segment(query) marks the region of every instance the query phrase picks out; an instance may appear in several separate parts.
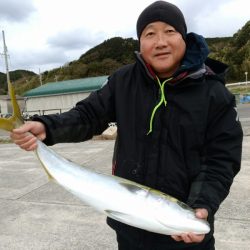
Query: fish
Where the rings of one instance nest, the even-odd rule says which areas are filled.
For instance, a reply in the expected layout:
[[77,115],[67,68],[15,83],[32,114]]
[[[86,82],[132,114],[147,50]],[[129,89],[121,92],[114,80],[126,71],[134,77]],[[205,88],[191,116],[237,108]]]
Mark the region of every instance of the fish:
[[[37,139],[37,147],[34,151],[49,179],[55,182],[73,194],[86,204],[98,211],[113,219],[131,226],[155,233],[166,235],[179,235],[185,233],[206,234],[210,232],[210,226],[207,220],[195,217],[195,210],[179,200],[160,191],[121,177],[100,173],[77,164],[65,158],[46,145],[41,141]],[[14,87],[9,80],[8,85],[9,93],[13,109],[11,118],[0,118],[0,129],[10,131],[21,126],[24,122],[15,94]]]

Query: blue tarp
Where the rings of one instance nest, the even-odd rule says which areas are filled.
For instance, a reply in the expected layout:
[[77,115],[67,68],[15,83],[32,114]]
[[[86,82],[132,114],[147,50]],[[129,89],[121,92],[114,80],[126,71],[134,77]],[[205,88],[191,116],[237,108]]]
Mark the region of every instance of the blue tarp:
[[250,103],[250,95],[245,95],[241,98],[240,99],[240,103]]

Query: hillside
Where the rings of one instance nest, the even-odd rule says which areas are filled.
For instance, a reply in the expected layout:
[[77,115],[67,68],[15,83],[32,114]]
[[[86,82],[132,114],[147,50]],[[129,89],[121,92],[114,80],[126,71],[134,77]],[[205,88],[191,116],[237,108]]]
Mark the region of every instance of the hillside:
[[[78,60],[73,61],[66,65],[49,71],[45,71],[42,75],[43,83],[55,81],[56,78],[58,81],[88,77],[93,76],[108,75],[112,73],[121,66],[134,62],[134,51],[139,50],[139,45],[138,41],[131,38],[114,37],[109,39],[87,51],[87,52],[81,55]],[[245,71],[250,72],[250,21],[248,21],[242,28],[231,37],[213,38],[206,38],[209,47],[211,52],[209,56],[214,59],[219,60],[229,65],[229,71],[227,77],[227,82],[237,82],[245,80]],[[30,89],[40,85],[39,76],[32,72],[21,70],[11,72],[11,80],[14,81],[18,95]],[[6,76],[0,72],[0,93],[6,93]]]
[[228,82],[236,82],[245,81],[245,72],[250,72],[250,20],[240,30],[231,37],[221,38],[216,38],[206,39],[208,43],[210,50],[211,50],[210,57],[221,61],[229,65],[229,71],[227,77]]
[[4,73],[0,72],[0,95],[2,95],[6,93],[6,91],[7,85],[5,84],[6,80],[6,75]]
[[[37,75],[33,72],[25,70],[15,70],[10,72],[10,77],[11,81],[17,85],[21,84],[22,85],[26,82],[31,80],[32,76],[33,77]],[[7,92],[6,74],[0,72],[0,95],[6,94]]]
[[64,80],[81,78],[93,76],[108,75],[110,74],[123,65],[125,65],[134,62],[134,51],[139,50],[138,41],[131,38],[114,37],[110,39],[104,41],[104,42],[89,50],[84,54],[80,56],[78,60],[71,62],[66,66],[56,69],[49,71],[44,72],[43,76],[44,82],[53,81],[56,75],[57,80]]

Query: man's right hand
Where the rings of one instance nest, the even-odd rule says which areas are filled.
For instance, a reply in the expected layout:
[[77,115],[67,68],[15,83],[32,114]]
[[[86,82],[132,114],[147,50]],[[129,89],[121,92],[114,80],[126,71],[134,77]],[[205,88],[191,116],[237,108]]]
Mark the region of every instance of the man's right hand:
[[38,139],[42,141],[46,138],[46,130],[44,124],[40,122],[36,121],[28,121],[23,125],[19,128],[13,130],[10,134],[10,136],[14,143],[18,145],[21,148],[27,151],[32,151],[36,149],[37,147],[37,139]]

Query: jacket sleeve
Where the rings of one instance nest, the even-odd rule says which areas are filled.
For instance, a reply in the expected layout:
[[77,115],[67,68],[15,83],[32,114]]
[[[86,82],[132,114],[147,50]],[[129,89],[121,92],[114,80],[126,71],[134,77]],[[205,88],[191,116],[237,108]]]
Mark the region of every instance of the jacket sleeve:
[[208,110],[208,118],[206,136],[204,147],[201,154],[201,165],[200,172],[196,177],[192,183],[188,200],[188,204],[194,208],[207,208],[210,213],[214,214],[218,210],[219,206],[229,193],[230,187],[236,174],[239,172],[241,163],[242,144],[243,134],[240,122],[239,123],[235,101],[234,97],[221,83],[219,87],[213,90],[210,99]]
[[44,141],[45,144],[50,145],[63,142],[78,142],[90,139],[95,135],[100,134],[107,128],[109,122],[115,121],[114,108],[113,93],[110,81],[108,81],[100,90],[93,92],[85,99],[77,103],[76,106],[67,112],[60,114],[47,115],[35,117],[33,120],[42,122],[46,128],[46,138]]

